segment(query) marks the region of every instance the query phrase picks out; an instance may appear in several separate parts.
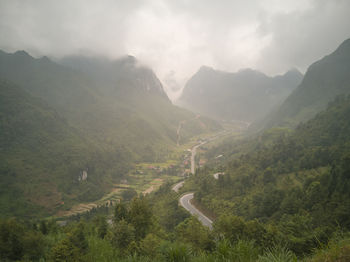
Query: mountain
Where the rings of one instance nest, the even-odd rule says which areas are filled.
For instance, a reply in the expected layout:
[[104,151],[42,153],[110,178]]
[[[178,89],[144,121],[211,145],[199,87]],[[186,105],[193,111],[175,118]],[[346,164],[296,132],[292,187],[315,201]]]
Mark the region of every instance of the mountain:
[[317,114],[317,113],[326,108],[327,104],[334,99],[337,95],[344,94],[348,94],[350,91],[350,38],[341,44],[334,52],[311,65],[308,69],[301,83],[283,103],[283,104],[268,116],[264,121],[264,127],[270,127],[275,125],[286,126],[296,126],[299,122],[308,120]]
[[[138,162],[153,162],[165,160],[169,153],[176,145],[178,141],[182,143],[194,135],[220,128],[216,123],[173,105],[166,95],[159,80],[151,69],[137,65],[136,58],[128,57],[113,61],[102,61],[96,63],[86,58],[82,66],[92,66],[92,71],[56,63],[46,57],[35,59],[23,50],[10,54],[0,51],[1,106],[1,152],[0,164],[1,170],[0,183],[5,190],[0,195],[1,216],[9,215],[32,216],[43,214],[52,214],[61,208],[66,209],[75,203],[95,200],[108,191],[113,183],[117,183],[126,176],[132,165]],[[182,125],[180,141],[177,132],[179,125]],[[80,180],[87,175],[87,181]],[[17,193],[19,198],[13,198]]]
[[124,96],[129,93],[139,92],[139,93],[156,95],[162,97],[170,102],[165,92],[161,83],[153,71],[149,68],[140,64],[134,56],[127,56],[112,60],[102,57],[67,56],[57,62],[63,65],[69,67],[77,71],[85,73],[95,80],[98,84],[99,91],[108,96]]
[[[30,214],[42,215],[55,210],[65,201],[68,195],[87,200],[103,194],[103,184],[99,176],[106,168],[93,161],[93,154],[99,152],[104,158],[100,148],[81,135],[79,131],[68,125],[66,120],[62,117],[42,99],[34,97],[19,87],[5,80],[0,80],[0,178],[1,189],[0,200],[1,216],[7,215],[26,216]],[[78,178],[85,169],[88,174],[88,180],[81,185]],[[114,169],[119,164],[125,164],[117,161]]]
[[269,111],[282,102],[300,82],[302,78],[302,74],[295,69],[289,71],[283,75],[272,77],[267,76],[261,72],[249,69],[242,70],[236,73],[231,73],[215,70],[209,67],[203,66],[186,84],[182,94],[177,103],[196,112],[220,119],[231,120],[238,120],[250,122],[261,118],[266,115]]
[[[195,115],[186,110],[174,106],[167,97],[160,82],[151,69],[140,65],[134,57],[127,56],[116,60],[110,60],[103,58],[72,57],[63,59],[61,64],[52,61],[46,57],[35,59],[23,50],[12,54],[0,52],[0,77],[9,80],[22,87],[31,94],[43,99],[66,119],[70,125],[78,129],[86,135],[102,143],[118,146],[124,141],[128,141],[127,145],[129,149],[149,159],[153,156],[149,147],[160,150],[159,145],[166,143],[176,143],[177,139],[176,131],[179,123],[185,120],[195,119]],[[198,120],[186,121],[191,124],[183,126],[182,133],[182,143],[191,136],[213,126],[213,122],[202,118]]]

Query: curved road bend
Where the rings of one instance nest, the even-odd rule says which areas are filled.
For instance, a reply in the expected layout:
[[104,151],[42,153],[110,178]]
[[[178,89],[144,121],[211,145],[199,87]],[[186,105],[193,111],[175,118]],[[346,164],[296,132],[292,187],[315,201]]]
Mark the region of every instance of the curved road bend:
[[195,215],[201,223],[205,226],[209,227],[209,229],[212,229],[212,225],[213,221],[207,217],[200,211],[189,202],[194,198],[194,193],[187,193],[181,197],[179,201],[182,207],[183,207],[193,215]]
[[[194,206],[189,202],[194,198],[194,193],[188,193],[184,195],[179,199],[179,204],[183,207],[193,215],[195,215],[203,225],[209,227],[209,229],[212,229],[212,225],[213,221],[207,217],[200,211]],[[191,173],[194,174],[195,172],[195,157],[198,146],[199,147],[205,144],[210,141],[212,141],[225,134],[225,132],[224,131],[221,135],[217,135],[210,139],[199,144],[194,146],[191,150]],[[183,181],[174,185],[171,189],[178,193],[179,188],[183,186],[184,181]],[[214,173],[214,178],[218,179],[219,173],[215,174]]]
[[213,174],[214,179],[219,179],[220,174],[221,175],[225,175],[224,174],[223,172],[221,172]]
[[172,189],[173,191],[178,192],[181,187],[183,186],[184,182],[185,181],[182,181],[178,183],[173,186]]

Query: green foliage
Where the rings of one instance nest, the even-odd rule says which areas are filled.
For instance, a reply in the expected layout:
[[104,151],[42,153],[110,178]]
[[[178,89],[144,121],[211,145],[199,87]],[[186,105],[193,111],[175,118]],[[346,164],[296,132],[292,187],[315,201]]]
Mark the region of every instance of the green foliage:
[[[195,176],[190,178],[191,190],[196,191],[195,198],[201,205],[215,213],[219,217],[214,224],[214,234],[218,237],[223,237],[233,243],[239,239],[250,240],[255,240],[257,245],[263,248],[270,248],[278,243],[282,243],[297,256],[303,257],[328,242],[332,232],[338,227],[349,231],[349,207],[350,199],[349,190],[350,180],[348,175],[349,169],[350,130],[350,97],[339,97],[329,105],[327,110],[319,114],[313,119],[299,126],[295,131],[277,130],[270,130],[254,139],[237,142],[230,144],[245,153],[228,156],[220,169],[226,174],[217,180],[212,177],[213,173],[217,172],[212,166],[199,170]],[[232,150],[226,153],[216,148],[214,155],[219,152],[228,155],[236,150],[223,146],[222,150]]]
[[166,261],[173,262],[189,262],[191,257],[191,251],[188,246],[182,243],[176,242],[167,246],[163,252],[163,255]]
[[213,225],[214,229],[214,234],[218,239],[223,238],[230,241],[230,243],[234,244],[238,241],[245,240],[249,241],[254,240],[255,243],[261,247],[268,247],[273,245],[276,241],[277,236],[274,234],[273,230],[267,227],[261,223],[256,220],[246,222],[243,218],[238,217],[230,215],[223,215],[218,218]]
[[146,199],[142,197],[138,198],[134,198],[131,203],[130,206],[129,213],[128,217],[130,222],[135,228],[135,236],[137,240],[144,238],[149,231],[151,226],[152,226],[152,211]]
[[179,206],[178,201],[178,195],[174,193],[171,189],[171,185],[168,184],[163,186],[151,196],[150,201],[154,215],[157,217],[159,223],[165,230],[170,232],[174,232],[176,226],[190,216],[184,209]]
[[135,189],[129,188],[131,189],[127,189],[123,191],[121,195],[124,201],[129,201],[133,199],[133,198],[137,196],[137,193]]
[[[84,61],[94,68],[87,72],[81,67],[74,69],[54,63],[47,58],[35,59],[23,51],[12,54],[0,52],[0,78],[6,80],[0,80],[0,174],[0,185],[3,189],[0,194],[1,216],[6,217],[13,215],[20,217],[39,217],[56,213],[59,209],[66,210],[76,203],[94,201],[100,198],[111,189],[111,185],[120,181],[137,161],[161,161],[166,159],[176,143],[178,137],[176,131],[181,121],[189,121],[181,130],[181,143],[202,132],[220,128],[215,122],[203,118],[197,119],[194,114],[174,106],[167,97],[158,79],[150,69],[137,66],[135,61],[130,61],[125,64],[123,59],[112,62],[108,61]],[[83,174],[87,174],[87,178],[83,181]]]
[[213,242],[209,232],[209,229],[205,227],[194,217],[190,217],[176,227],[176,231],[177,239],[178,239],[182,242],[190,244],[192,248],[192,250],[211,250],[213,247]]
[[296,127],[300,122],[305,122],[313,117],[318,113],[326,108],[328,104],[335,99],[338,95],[349,94],[350,92],[350,73],[349,69],[350,61],[350,40],[347,39],[332,53],[317,61],[310,66],[307,71],[302,82],[282,104],[264,120],[264,127],[271,127],[277,125]]
[[150,257],[154,257],[158,254],[162,240],[156,235],[152,233],[146,235],[146,237],[140,241],[140,250],[143,255]]
[[283,247],[276,246],[268,250],[261,256],[259,256],[258,262],[295,262],[297,261],[297,257],[289,250],[287,248]]
[[31,260],[38,260],[42,256],[44,249],[45,245],[44,241],[43,236],[40,232],[28,229],[23,225],[14,219],[9,219],[0,221],[0,256],[1,260],[11,260],[9,261],[19,260],[23,258]]
[[51,260],[56,261],[84,261],[83,257],[88,251],[88,242],[85,236],[84,227],[85,229],[85,224],[82,222],[80,222],[71,229],[62,240],[57,243],[52,247],[50,255]]
[[228,261],[247,262],[251,262],[255,261],[258,257],[259,251],[257,247],[255,245],[253,241],[238,240],[236,243],[232,244],[227,239],[223,239],[216,244],[215,257],[220,261]]
[[108,229],[107,218],[104,216],[97,216],[93,219],[94,227],[98,237],[102,239],[106,236]]
[[129,217],[127,206],[123,203],[125,202],[120,202],[115,205],[114,214],[114,218],[113,216],[114,222],[115,223],[117,223],[122,220],[127,220]]
[[110,239],[113,246],[117,248],[122,252],[126,252],[129,246],[135,239],[135,230],[134,226],[130,224],[126,221],[122,220],[113,225],[113,227],[111,233]]

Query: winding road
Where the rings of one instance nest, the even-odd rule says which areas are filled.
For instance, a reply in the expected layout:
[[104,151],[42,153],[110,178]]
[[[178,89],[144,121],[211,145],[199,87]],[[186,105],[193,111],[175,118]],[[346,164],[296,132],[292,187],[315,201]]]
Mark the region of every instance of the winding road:
[[[209,218],[206,216],[191,203],[191,201],[194,197],[194,193],[192,192],[188,192],[190,193],[186,193],[180,197],[179,202],[180,205],[193,215],[197,217],[200,222],[205,226],[206,226],[210,229],[212,229],[212,225],[213,221]],[[226,134],[226,131],[224,131],[220,133],[211,138],[204,141],[192,147],[191,152],[191,173],[195,175],[195,156],[197,152],[197,148],[224,135]],[[173,191],[178,192],[181,187],[183,186],[184,182],[185,181],[181,181],[173,186],[172,189]],[[219,179],[219,175],[224,175],[224,173],[220,172],[222,173],[216,173],[212,175],[215,179]]]
[[181,197],[179,201],[180,205],[183,207],[193,215],[197,217],[200,222],[205,226],[209,227],[209,229],[212,229],[212,225],[213,221],[207,217],[193,205],[192,206],[191,201],[194,197],[194,193],[187,193]]
[[224,173],[222,172],[217,173],[213,174],[213,177],[218,180],[220,175],[224,175]]
[[[193,215],[195,215],[201,223],[205,226],[209,227],[209,229],[212,229],[212,225],[213,221],[207,217],[191,203],[191,201],[194,197],[194,193],[187,193],[183,195],[182,195],[180,199],[179,200],[179,204]],[[199,144],[194,146],[191,150],[191,173],[194,174],[195,172],[195,157],[197,150],[197,148],[207,143],[209,141],[204,141]],[[185,181],[181,181],[173,186],[172,189],[173,191],[178,192],[179,189],[183,186],[184,182]],[[216,138],[208,140],[211,141],[215,139]]]
[[191,173],[194,174],[195,174],[195,167],[196,169],[195,162],[195,157],[197,152],[197,148],[207,143],[207,141],[205,141],[195,146],[191,149]]
[[183,186],[184,182],[185,181],[182,181],[178,183],[173,186],[172,189],[173,191],[178,192],[181,187]]

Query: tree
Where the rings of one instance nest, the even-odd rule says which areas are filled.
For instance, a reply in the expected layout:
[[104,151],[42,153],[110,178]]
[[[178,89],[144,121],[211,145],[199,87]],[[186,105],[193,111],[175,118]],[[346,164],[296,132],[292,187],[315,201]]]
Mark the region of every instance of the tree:
[[133,198],[137,196],[137,194],[136,190],[135,190],[131,188],[124,190],[121,195],[122,195],[123,200],[128,201],[132,200]]
[[78,248],[73,245],[69,238],[65,238],[54,246],[51,250],[51,254],[50,255],[51,260],[55,262],[68,262],[83,261]]
[[98,216],[94,219],[94,223],[96,231],[98,237],[103,239],[107,233],[108,227],[107,223],[106,218],[105,216]]
[[134,242],[135,236],[135,229],[133,226],[123,219],[117,223],[113,226],[111,235],[110,239],[113,246],[119,249],[124,253],[126,249],[133,240]]
[[22,258],[24,251],[23,243],[23,239],[24,229],[22,225],[18,223],[15,219],[11,219],[0,222],[0,258],[3,260],[19,260]]
[[129,217],[128,221],[134,226],[135,230],[135,236],[137,240],[139,240],[145,237],[149,230],[152,224],[152,211],[146,199],[142,198],[138,197],[140,198],[134,198],[132,201],[130,206]]
[[84,255],[88,249],[88,243],[85,237],[84,232],[84,224],[85,223],[81,222],[67,234],[66,237],[54,246],[51,251],[51,259],[56,262],[71,261],[84,261]]
[[117,223],[122,220],[126,220],[128,217],[128,212],[127,208],[123,202],[119,202],[121,203],[117,203],[115,207],[114,216],[113,221],[114,219],[114,223]]
[[209,250],[213,247],[213,243],[211,240],[209,230],[202,225],[198,220],[198,219],[192,216],[181,223],[176,227],[176,234],[178,238],[179,239],[184,242],[189,243],[193,246],[192,247],[198,250],[202,250],[204,249]]
[[48,230],[46,222],[43,220],[40,221],[40,225],[39,227],[42,234],[46,235],[48,232]]

